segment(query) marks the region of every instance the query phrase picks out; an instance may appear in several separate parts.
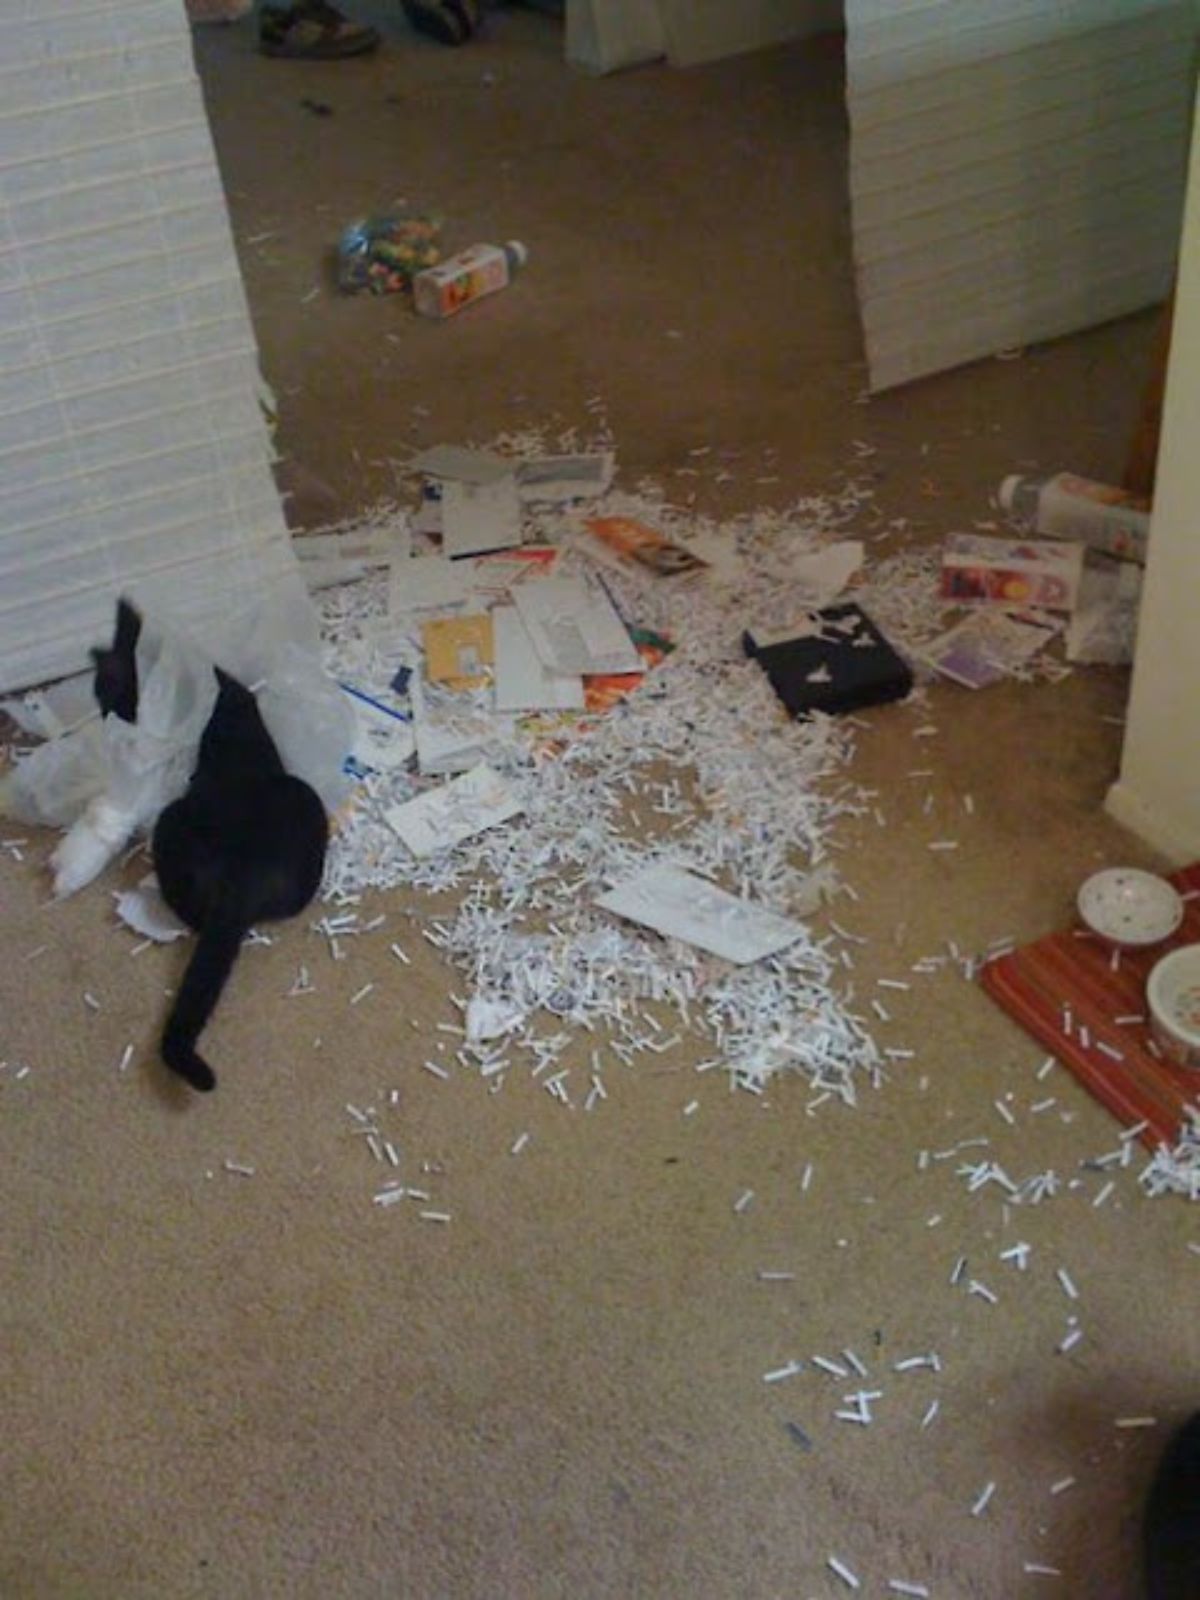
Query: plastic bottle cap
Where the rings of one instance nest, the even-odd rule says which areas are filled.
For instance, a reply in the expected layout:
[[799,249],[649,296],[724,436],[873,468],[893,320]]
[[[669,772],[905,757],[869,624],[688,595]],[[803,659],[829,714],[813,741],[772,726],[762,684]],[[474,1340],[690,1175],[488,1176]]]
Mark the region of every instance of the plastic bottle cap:
[[523,242],[515,240],[506,241],[505,248],[520,267],[528,261],[528,248]]

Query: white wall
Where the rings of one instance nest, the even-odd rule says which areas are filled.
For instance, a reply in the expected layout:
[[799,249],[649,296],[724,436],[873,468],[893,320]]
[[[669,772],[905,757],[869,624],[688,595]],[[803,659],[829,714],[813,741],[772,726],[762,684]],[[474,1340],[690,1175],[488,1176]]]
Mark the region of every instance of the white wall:
[[1120,778],[1109,792],[1108,809],[1115,817],[1178,863],[1200,858],[1200,138],[1194,128],[1173,333],[1150,543]]

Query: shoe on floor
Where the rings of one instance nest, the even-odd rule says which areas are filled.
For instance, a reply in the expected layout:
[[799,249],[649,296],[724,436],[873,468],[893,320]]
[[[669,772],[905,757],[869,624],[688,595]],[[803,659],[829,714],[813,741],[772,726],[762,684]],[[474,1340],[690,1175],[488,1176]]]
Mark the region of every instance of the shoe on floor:
[[271,56],[313,60],[339,60],[371,53],[379,47],[382,38],[374,27],[352,22],[326,0],[301,0],[287,8],[268,4],[261,9],[259,28],[259,45],[262,52]]
[[413,28],[449,45],[461,45],[473,36],[479,23],[479,8],[476,0],[402,0],[405,15]]

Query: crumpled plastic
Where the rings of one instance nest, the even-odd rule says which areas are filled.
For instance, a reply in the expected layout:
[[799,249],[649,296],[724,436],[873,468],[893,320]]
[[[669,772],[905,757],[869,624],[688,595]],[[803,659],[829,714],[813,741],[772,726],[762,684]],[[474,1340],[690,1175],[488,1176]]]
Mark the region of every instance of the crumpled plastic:
[[261,712],[287,770],[311,783],[329,810],[336,810],[348,788],[342,767],[355,739],[353,708],[322,668],[315,616],[286,599],[265,598],[250,605],[211,628],[205,649],[177,623],[145,612],[137,649],[139,697],[137,722],[130,724],[114,716],[96,718],[47,742],[22,759],[0,787],[0,811],[21,821],[69,830],[51,860],[57,897],[70,895],[94,879],[136,832],[149,831],[162,810],[185,792],[194,769],[199,743],[217,697],[216,663],[256,691]]

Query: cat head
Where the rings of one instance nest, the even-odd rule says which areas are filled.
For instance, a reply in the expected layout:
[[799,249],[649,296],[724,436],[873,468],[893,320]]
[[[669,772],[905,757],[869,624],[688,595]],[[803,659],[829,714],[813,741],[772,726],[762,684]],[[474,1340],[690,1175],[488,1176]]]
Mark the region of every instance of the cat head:
[[136,648],[142,625],[141,615],[126,599],[122,598],[117,602],[116,627],[112,646],[107,650],[93,648],[90,654],[95,665],[94,692],[103,715],[114,714],[128,723],[136,722],[138,707],[138,686],[136,660]]

